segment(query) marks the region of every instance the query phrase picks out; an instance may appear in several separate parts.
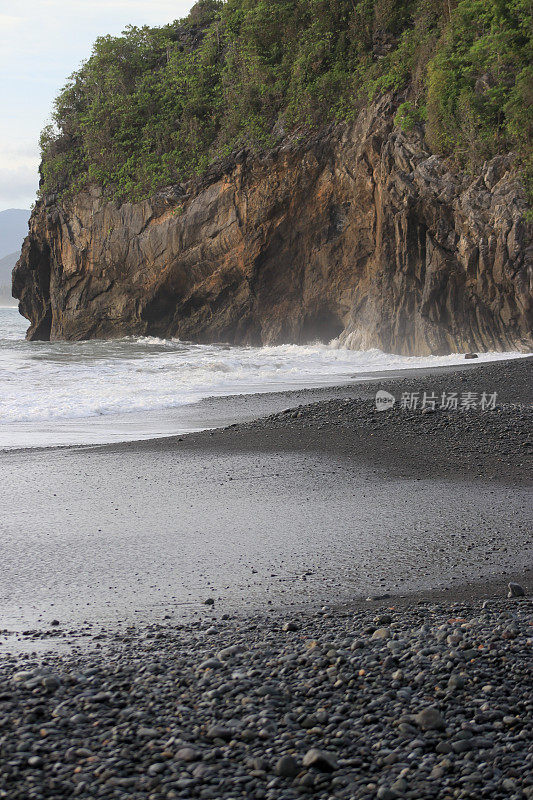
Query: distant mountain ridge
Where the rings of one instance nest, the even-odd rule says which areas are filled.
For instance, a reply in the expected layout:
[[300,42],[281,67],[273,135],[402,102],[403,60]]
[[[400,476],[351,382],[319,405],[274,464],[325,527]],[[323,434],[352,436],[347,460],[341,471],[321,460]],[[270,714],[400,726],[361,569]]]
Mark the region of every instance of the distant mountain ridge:
[[20,250],[7,255],[0,259],[0,305],[16,305],[16,300],[12,298],[11,291],[11,287],[12,271],[20,255]]
[[[0,259],[20,252],[24,239],[28,233],[28,222],[31,212],[25,209],[8,209],[0,212]],[[2,277],[0,283],[4,282]]]
[[11,297],[11,289],[12,271],[20,255],[22,244],[28,233],[28,222],[31,212],[25,209],[8,209],[0,212],[0,305],[16,305],[16,301]]
[[0,285],[11,284],[11,274],[16,262],[20,256],[20,251],[17,251],[0,258]]

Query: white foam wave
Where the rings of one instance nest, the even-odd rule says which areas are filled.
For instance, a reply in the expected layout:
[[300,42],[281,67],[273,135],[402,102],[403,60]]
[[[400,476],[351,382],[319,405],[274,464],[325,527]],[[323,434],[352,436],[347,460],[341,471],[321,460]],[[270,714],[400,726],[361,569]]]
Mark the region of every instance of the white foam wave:
[[[464,360],[460,354],[438,357],[405,357],[383,353],[376,349],[357,351],[345,349],[338,342],[305,346],[287,345],[258,348],[217,345],[196,345],[150,337],[71,343],[23,342],[24,323],[14,310],[3,311],[0,320],[0,423],[92,418],[106,415],[166,409],[196,402],[207,397],[273,391],[341,384],[368,372],[458,364]],[[479,360],[487,361],[520,355],[516,353],[486,353]]]

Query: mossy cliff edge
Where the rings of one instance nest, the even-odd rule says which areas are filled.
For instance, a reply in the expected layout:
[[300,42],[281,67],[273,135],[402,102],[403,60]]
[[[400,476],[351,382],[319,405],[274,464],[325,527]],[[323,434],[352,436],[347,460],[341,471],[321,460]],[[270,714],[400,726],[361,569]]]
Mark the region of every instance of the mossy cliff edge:
[[[467,349],[531,348],[533,267],[527,209],[528,136],[523,59],[529,41],[520,27],[522,3],[483,3],[485,28],[464,48],[465,24],[475,2],[323,3],[313,0],[315,19],[297,17],[301,2],[200,3],[185,22],[156,31],[131,31],[120,40],[98,40],[95,53],[57,100],[56,130],[44,134],[41,193],[13,280],[13,291],[30,323],[29,339],[77,339],[140,334],[257,344],[338,338],[351,347],[375,347],[406,354],[442,353]],[[486,14],[500,5],[500,66],[491,58],[494,36]],[[259,15],[264,27],[254,40],[252,21]],[[459,77],[445,73],[454,53]],[[96,121],[108,109],[109,124],[98,131]],[[285,13],[283,36],[273,23]],[[335,21],[336,39],[326,34]],[[499,118],[491,108],[499,97]],[[455,113],[456,136],[449,131]],[[144,90],[150,74],[152,94]]]

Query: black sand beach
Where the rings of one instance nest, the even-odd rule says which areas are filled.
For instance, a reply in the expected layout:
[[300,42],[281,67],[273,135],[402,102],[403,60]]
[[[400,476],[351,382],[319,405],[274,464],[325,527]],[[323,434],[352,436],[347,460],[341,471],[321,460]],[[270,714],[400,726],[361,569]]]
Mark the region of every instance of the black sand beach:
[[503,600],[451,603],[421,601],[399,608],[392,599],[373,608],[227,618],[209,606],[209,618],[185,625],[162,623],[136,629],[131,627],[105,641],[61,655],[5,657],[0,661],[0,795],[19,800],[68,797],[148,800],[237,799],[284,800],[311,797],[347,800],[452,799],[522,800],[533,795],[531,761],[532,703],[529,668],[533,611],[530,600],[520,597]]
[[[496,364],[292,395],[285,410],[252,422],[187,436],[118,445],[3,452],[0,457],[4,490],[2,604],[4,631],[0,664],[0,797],[42,800],[65,797],[153,800],[203,798],[286,800],[309,796],[350,800],[529,798],[533,793],[530,750],[532,704],[528,671],[532,607],[526,596],[531,588],[531,359]],[[378,387],[392,393],[499,393],[495,410],[375,410],[373,398]],[[507,597],[507,581],[522,583]]]
[[[12,646],[15,632],[47,629],[52,618],[76,629],[86,621],[97,625],[157,620],[166,614],[177,620],[197,612],[199,603],[212,595],[227,611],[245,613],[265,607],[313,608],[322,603],[347,603],[386,593],[400,595],[478,584],[481,592],[493,582],[528,578],[531,564],[531,358],[423,375],[273,397],[275,408],[293,409],[252,422],[187,436],[106,446],[3,452],[0,458],[5,499],[3,521],[4,567],[1,590],[4,627],[13,633],[3,643]],[[498,393],[496,410],[405,411],[399,407],[377,413],[373,399],[379,387],[400,397],[404,391],[440,395],[444,392]]]

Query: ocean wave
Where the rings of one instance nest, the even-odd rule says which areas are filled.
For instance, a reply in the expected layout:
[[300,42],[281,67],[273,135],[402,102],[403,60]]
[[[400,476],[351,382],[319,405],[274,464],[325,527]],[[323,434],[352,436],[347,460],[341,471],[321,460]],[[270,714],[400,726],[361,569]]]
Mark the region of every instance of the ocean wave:
[[[462,354],[433,357],[410,357],[388,354],[376,349],[357,351],[344,348],[337,342],[304,346],[284,345],[257,347],[234,347],[226,345],[199,345],[153,337],[128,337],[116,340],[76,342],[26,342],[23,338],[25,323],[13,309],[0,314],[0,423],[92,418],[108,415],[169,409],[193,403],[208,397],[276,391],[341,384],[351,380],[362,374],[378,371],[451,365],[463,362]],[[480,355],[480,362],[521,355],[517,353],[487,353]]]

